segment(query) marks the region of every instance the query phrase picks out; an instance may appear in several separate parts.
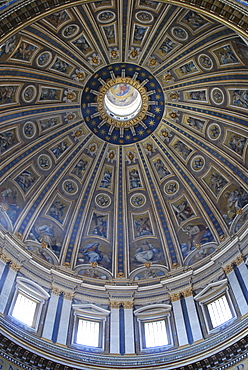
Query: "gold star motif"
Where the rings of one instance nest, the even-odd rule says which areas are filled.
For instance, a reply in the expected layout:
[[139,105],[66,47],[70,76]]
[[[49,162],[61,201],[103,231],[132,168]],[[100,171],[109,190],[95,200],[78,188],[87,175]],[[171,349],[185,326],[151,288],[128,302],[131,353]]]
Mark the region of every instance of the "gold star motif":
[[88,94],[86,97],[86,100],[90,100],[90,96]]
[[102,73],[103,76],[107,75],[107,73],[108,72],[104,71]]
[[100,131],[100,134],[104,135],[106,131],[103,129]]
[[161,97],[158,93],[155,97],[158,101]]
[[84,102],[82,105],[83,110],[84,109],[86,108],[86,104]]
[[97,133],[98,132],[97,128],[94,128],[94,132]]
[[160,113],[161,112],[161,108],[160,107],[156,107],[155,110],[156,113]]
[[119,141],[120,144],[123,144],[124,142],[123,138],[122,140],[121,138]]
[[142,72],[141,75],[143,77],[147,76],[146,75],[146,73]]
[[96,121],[94,120],[92,120],[91,125],[94,126],[96,125]]
[[128,69],[129,71],[133,71],[133,67],[129,67]]
[[154,126],[155,123],[154,120],[150,120],[149,123],[150,126]]
[[90,109],[86,109],[86,114],[90,114]]
[[109,141],[111,139],[109,138],[111,137],[107,136],[106,135],[105,140]]
[[90,121],[90,118],[88,116],[84,119],[88,122]]
[[92,81],[91,85],[94,86],[96,85],[96,81]]
[[99,76],[99,74],[96,74],[94,77],[96,80]]
[[151,87],[155,87],[155,83],[153,82],[151,82],[150,85]]
[[143,134],[144,136],[144,130],[139,130],[138,133],[138,135],[142,136]]
[[130,135],[126,135],[126,140],[130,140],[131,138],[131,136]]
[[118,138],[118,136],[116,135],[115,136],[114,134],[113,139],[115,142]]

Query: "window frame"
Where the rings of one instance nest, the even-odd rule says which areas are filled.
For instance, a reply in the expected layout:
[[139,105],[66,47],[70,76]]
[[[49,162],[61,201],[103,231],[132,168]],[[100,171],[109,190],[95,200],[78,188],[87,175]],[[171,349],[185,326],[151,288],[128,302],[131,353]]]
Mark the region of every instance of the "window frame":
[[[174,346],[172,334],[171,323],[171,305],[163,304],[154,304],[147,306],[143,307],[134,311],[134,315],[136,316],[138,325],[138,337],[141,352],[150,352],[164,350],[169,349]],[[152,347],[147,347],[146,345],[145,328],[145,324],[151,322],[155,322],[158,321],[164,321],[165,325],[166,333],[168,344],[164,344]]]
[[[11,321],[18,325],[24,327],[28,331],[37,332],[40,320],[42,309],[45,303],[50,296],[42,287],[26,278],[17,277],[16,282],[15,289],[11,303],[8,313],[9,317],[10,317]],[[36,306],[31,326],[25,323],[16,317],[12,316],[17,300],[19,294],[20,294],[30,299],[35,302],[36,302]]]
[[[110,311],[103,309],[92,304],[73,304],[72,306],[74,313],[73,323],[72,336],[71,345],[76,348],[94,352],[101,352],[105,351],[106,345],[106,322],[109,315]],[[78,343],[76,342],[77,338],[78,328],[78,324],[80,320],[90,321],[99,323],[99,330],[98,347]]]
[[[227,279],[213,283],[212,283],[207,286],[199,293],[193,298],[198,302],[200,307],[202,311],[208,334],[220,331],[225,327],[230,325],[237,317],[237,315],[229,292],[229,288],[227,284]],[[215,301],[219,299],[225,295],[230,310],[232,315],[231,318],[215,327],[213,325],[209,311],[208,305]]]

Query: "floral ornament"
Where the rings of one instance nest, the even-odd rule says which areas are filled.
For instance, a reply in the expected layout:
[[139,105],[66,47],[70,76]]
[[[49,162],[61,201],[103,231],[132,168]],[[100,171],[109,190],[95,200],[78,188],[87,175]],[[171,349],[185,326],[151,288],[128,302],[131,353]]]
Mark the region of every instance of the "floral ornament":
[[173,92],[169,94],[169,98],[172,100],[178,100],[179,98],[179,94],[177,92]]
[[84,73],[83,69],[78,68],[74,71],[76,72],[72,75],[72,79],[76,81],[81,81],[85,79],[85,71]]
[[148,142],[145,147],[145,151],[147,155],[150,155],[156,151],[156,150],[153,145],[152,143]]
[[126,162],[127,160],[128,164],[135,163],[135,162],[137,158],[137,153],[130,151],[126,154]]
[[72,112],[66,112],[65,117],[64,117],[66,121],[71,121],[75,119],[76,118],[76,114]]
[[129,58],[133,60],[138,58],[140,52],[140,48],[136,48],[132,47],[131,48],[129,51],[128,56],[131,57]]
[[177,120],[179,116],[177,111],[171,111],[169,114],[170,118],[174,120]]
[[82,127],[80,127],[78,128],[73,131],[73,135],[76,140],[78,140],[84,137],[84,132]]
[[114,150],[110,150],[107,154],[107,157],[106,155],[108,162],[114,163],[113,162],[115,159],[116,161],[116,152]]
[[167,83],[172,82],[170,81],[174,81],[174,78],[171,74],[171,72],[167,71],[167,73],[163,75],[163,80]]
[[118,58],[120,54],[118,49],[117,48],[117,47],[113,48],[110,48],[109,50],[109,54],[112,59],[116,59]]
[[148,65],[150,66],[148,67],[155,68],[159,63],[156,59],[156,58],[152,56],[149,61]]
[[87,151],[90,155],[95,155],[97,152],[98,147],[96,143],[92,143],[88,146]]
[[171,137],[173,136],[170,131],[169,129],[162,129],[160,133],[160,138],[164,141],[169,142]]
[[91,57],[88,58],[90,64],[94,66],[99,66],[101,60],[101,56],[98,54],[94,53]]
[[64,91],[65,97],[64,96],[63,101],[65,101],[67,103],[71,103],[76,97],[76,95],[74,91],[72,90],[74,89],[70,89],[69,87],[69,89]]

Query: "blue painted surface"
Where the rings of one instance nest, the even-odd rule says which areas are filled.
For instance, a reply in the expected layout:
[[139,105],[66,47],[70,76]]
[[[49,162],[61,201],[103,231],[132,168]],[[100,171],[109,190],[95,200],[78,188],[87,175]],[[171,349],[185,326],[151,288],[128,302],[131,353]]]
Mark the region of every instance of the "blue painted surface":
[[119,323],[120,341],[120,354],[123,355],[125,354],[125,326],[124,309],[122,305],[121,304],[119,311]]
[[55,318],[53,330],[52,337],[52,342],[55,343],[56,343],[58,334],[59,327],[61,315],[63,303],[63,296],[61,293],[58,300],[58,303]]
[[3,289],[4,283],[8,274],[9,268],[9,263],[7,263],[4,268],[0,281],[0,294],[2,290]]
[[187,309],[186,302],[184,297],[181,297],[181,301],[180,299],[183,314],[186,330],[187,335],[189,344],[192,344],[194,340],[193,341],[193,336],[190,322]]

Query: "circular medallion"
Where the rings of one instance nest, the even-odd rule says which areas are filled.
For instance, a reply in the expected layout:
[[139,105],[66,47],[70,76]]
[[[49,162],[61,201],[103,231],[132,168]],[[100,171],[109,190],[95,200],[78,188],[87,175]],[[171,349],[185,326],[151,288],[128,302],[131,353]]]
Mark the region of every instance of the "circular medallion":
[[111,199],[107,194],[101,193],[99,194],[95,197],[95,201],[98,206],[102,208],[106,208],[106,207],[110,206],[111,202]]
[[92,132],[105,141],[119,145],[126,145],[137,142],[146,138],[157,128],[163,116],[164,110],[164,95],[161,87],[158,81],[147,71],[143,68],[135,66],[131,64],[120,64],[118,63],[101,69],[89,80],[84,90],[82,97],[82,113],[86,123]]
[[23,127],[23,132],[26,138],[30,139],[34,137],[36,133],[36,127],[34,123],[30,121],[27,122],[26,121]]
[[215,140],[216,140],[220,137],[221,133],[221,130],[219,125],[215,123],[212,123],[209,127],[207,131],[207,133],[210,139]]
[[36,62],[39,67],[46,67],[50,62],[52,58],[52,53],[48,51],[45,51],[38,55],[37,59],[36,57]]
[[130,202],[133,207],[138,208],[143,207],[141,206],[145,205],[146,201],[146,197],[142,194],[141,193],[137,193],[131,196],[133,197],[130,198]]
[[64,190],[67,194],[72,195],[76,194],[78,190],[78,186],[77,185],[74,181],[70,180],[65,180],[63,184],[63,188]]
[[224,101],[224,96],[223,91],[218,88],[215,88],[211,90],[211,98],[214,103],[218,105],[222,104]]
[[181,27],[173,27],[171,32],[172,32],[173,37],[175,37],[175,39],[182,40],[187,40],[188,38],[188,34],[186,30]]
[[114,12],[107,10],[109,11],[104,11],[98,14],[97,18],[99,22],[103,23],[107,23],[112,22],[115,18],[115,13],[112,13]]
[[39,167],[43,170],[45,170],[45,171],[50,169],[52,165],[52,163],[51,158],[47,155],[43,154],[38,157],[38,163]]
[[139,11],[135,16],[137,20],[141,22],[142,23],[151,23],[154,19],[153,15],[150,13],[143,11]]
[[62,33],[63,37],[68,38],[75,36],[79,31],[79,26],[75,24],[72,24],[67,26],[63,29]]
[[196,171],[201,171],[205,165],[205,159],[201,156],[198,155],[198,156],[193,157],[191,161],[191,167],[194,171],[198,172]]
[[205,54],[201,54],[200,56],[199,54],[198,61],[199,63],[202,68],[206,70],[209,70],[213,68],[213,64],[212,60],[209,56]]
[[168,195],[173,195],[177,193],[179,189],[179,184],[178,182],[174,180],[171,180],[167,182],[166,183],[164,186],[164,192]]
[[37,93],[37,90],[35,86],[31,85],[30,85],[25,88],[24,89],[22,93],[22,97],[24,101],[24,102],[28,103],[32,102],[35,98]]

